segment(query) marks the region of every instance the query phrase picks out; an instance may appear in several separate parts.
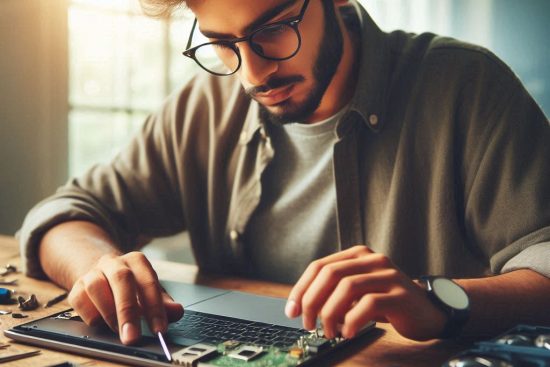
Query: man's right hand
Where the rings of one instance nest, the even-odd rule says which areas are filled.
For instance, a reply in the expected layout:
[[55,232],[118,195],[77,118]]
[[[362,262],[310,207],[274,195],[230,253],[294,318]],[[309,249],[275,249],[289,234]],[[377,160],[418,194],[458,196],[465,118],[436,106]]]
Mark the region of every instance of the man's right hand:
[[68,299],[70,304],[80,316],[87,325],[95,325],[103,321],[114,331],[119,333],[121,341],[125,344],[135,343],[140,337],[140,316],[144,316],[150,328],[154,333],[166,331],[168,322],[175,321],[183,316],[183,307],[162,290],[156,273],[147,259],[141,252],[131,252],[124,255],[107,254],[102,256],[92,268],[75,282]]

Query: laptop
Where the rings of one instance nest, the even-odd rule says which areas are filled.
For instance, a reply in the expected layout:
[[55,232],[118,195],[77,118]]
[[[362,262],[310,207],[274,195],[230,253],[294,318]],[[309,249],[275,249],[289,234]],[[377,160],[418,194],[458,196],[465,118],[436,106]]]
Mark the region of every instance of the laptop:
[[[117,335],[106,326],[87,326],[74,311],[68,310],[40,319],[16,326],[4,332],[5,336],[24,343],[66,351],[138,366],[167,366],[180,365],[193,367],[198,366],[299,366],[313,362],[331,351],[344,345],[350,341],[342,338],[328,339],[323,337],[321,327],[314,331],[303,330],[301,318],[289,319],[283,314],[286,299],[263,296],[193,284],[161,280],[162,285],[173,298],[184,305],[185,312],[183,319],[169,325],[169,329],[164,335],[169,355],[164,351],[157,336],[152,334],[146,324],[142,321],[142,338],[138,344],[127,346],[120,342]],[[363,335],[374,328],[375,322],[370,322],[358,334]]]

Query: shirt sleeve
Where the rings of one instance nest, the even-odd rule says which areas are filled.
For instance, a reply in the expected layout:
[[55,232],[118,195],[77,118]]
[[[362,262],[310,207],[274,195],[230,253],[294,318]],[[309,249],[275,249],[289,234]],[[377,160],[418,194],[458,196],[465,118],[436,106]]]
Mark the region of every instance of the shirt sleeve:
[[177,179],[176,144],[173,139],[176,122],[174,101],[168,101],[161,111],[147,119],[141,129],[126,147],[108,164],[94,166],[82,177],[72,179],[52,196],[39,203],[28,213],[18,234],[24,271],[30,276],[40,278],[45,277],[38,258],[38,247],[43,234],[56,225],[66,221],[79,220],[89,221],[97,224],[107,231],[122,251],[131,251],[137,247],[139,238],[164,236],[176,233],[185,228]]
[[506,262],[502,268],[501,273],[505,273],[521,269],[530,269],[535,271],[540,274],[550,278],[550,272],[548,268],[548,264],[550,261],[550,241],[530,246]]
[[464,90],[468,95],[469,107],[463,106],[473,122],[466,125],[467,140],[476,144],[465,144],[465,159],[463,176],[465,180],[465,223],[468,236],[490,261],[491,271],[496,275],[519,264],[543,274],[550,274],[550,261],[535,263],[526,259],[548,246],[537,246],[525,253],[529,247],[550,241],[550,125],[545,115],[514,74],[503,65],[494,65],[491,70],[485,69],[483,75],[476,75],[471,84],[481,86]]

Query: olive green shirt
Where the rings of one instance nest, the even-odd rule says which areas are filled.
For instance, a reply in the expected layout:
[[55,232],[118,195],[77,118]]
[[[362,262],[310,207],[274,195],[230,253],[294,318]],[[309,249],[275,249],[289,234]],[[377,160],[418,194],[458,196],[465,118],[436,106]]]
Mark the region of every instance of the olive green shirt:
[[[348,110],[337,125],[333,157],[339,250],[361,243],[389,256],[395,264],[413,278],[427,273],[459,277],[473,277],[502,272],[510,260],[515,268],[527,267],[550,276],[550,129],[548,120],[512,72],[491,53],[481,48],[431,34],[414,35],[398,31],[389,34],[381,32],[362,8],[356,5],[361,23],[361,49],[356,89]],[[166,236],[188,229],[197,263],[203,271],[250,275],[241,237],[262,195],[261,176],[275,153],[258,111],[258,104],[245,95],[237,77],[215,77],[201,72],[168,100],[161,110],[148,118],[137,136],[110,164],[94,166],[84,177],[72,179],[52,196],[39,203],[27,216],[19,235],[27,273],[32,276],[43,276],[36,252],[44,231],[65,220],[88,220],[103,226],[125,252],[136,249],[140,237]],[[528,259],[534,257],[544,259],[533,266]]]

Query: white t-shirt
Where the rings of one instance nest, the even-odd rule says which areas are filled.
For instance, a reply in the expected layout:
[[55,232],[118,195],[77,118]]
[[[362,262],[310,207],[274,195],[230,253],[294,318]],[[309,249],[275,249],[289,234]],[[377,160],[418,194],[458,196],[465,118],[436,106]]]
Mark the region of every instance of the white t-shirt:
[[252,216],[244,234],[244,242],[253,275],[259,278],[286,283],[295,283],[311,261],[337,251],[338,245],[335,184],[333,170],[333,146],[336,141],[335,128],[339,119],[346,110],[342,110],[324,121],[313,124],[290,123],[282,126],[270,124],[267,127],[275,154],[273,159],[261,177],[262,189],[260,204]]

